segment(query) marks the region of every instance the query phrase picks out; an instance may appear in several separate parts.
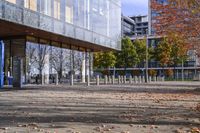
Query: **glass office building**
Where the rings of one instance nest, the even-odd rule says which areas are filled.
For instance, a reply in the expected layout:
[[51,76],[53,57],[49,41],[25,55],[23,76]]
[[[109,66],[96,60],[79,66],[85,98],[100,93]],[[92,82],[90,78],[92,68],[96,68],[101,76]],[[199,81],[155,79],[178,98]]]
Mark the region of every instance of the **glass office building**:
[[82,81],[85,75],[91,74],[92,64],[92,52],[98,51],[115,50],[121,50],[121,0],[0,0],[0,39],[5,43],[5,64],[4,71],[6,77],[12,76],[13,57],[17,56],[18,57],[23,58],[24,66],[24,82],[31,82],[31,77],[37,76],[42,74],[44,77],[44,82],[49,83],[55,73],[59,75],[60,80],[72,72],[78,76],[82,75]]

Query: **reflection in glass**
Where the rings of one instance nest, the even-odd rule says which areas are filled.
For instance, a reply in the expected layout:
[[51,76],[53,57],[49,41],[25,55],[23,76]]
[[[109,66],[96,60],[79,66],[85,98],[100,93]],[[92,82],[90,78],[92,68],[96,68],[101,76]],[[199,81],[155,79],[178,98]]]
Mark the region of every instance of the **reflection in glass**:
[[61,5],[60,0],[54,0],[54,18],[59,19],[60,19],[61,15],[60,16],[61,12]]
[[51,16],[51,8],[52,10],[51,5],[51,0],[40,0],[39,6],[40,8],[40,12],[46,15]]
[[65,9],[65,21],[72,24],[73,22],[73,0],[66,0],[65,6],[66,4]]
[[37,0],[24,0],[24,7],[30,9],[34,11],[37,11]]

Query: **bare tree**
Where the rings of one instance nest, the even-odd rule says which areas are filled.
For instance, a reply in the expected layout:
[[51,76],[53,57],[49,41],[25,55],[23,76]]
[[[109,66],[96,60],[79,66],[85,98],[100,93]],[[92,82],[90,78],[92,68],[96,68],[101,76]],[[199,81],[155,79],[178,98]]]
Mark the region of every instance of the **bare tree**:
[[67,51],[65,51],[61,48],[52,47],[52,53],[50,59],[51,64],[53,69],[57,72],[59,80],[60,82],[63,74],[63,71],[65,71],[67,66],[69,66],[69,63],[66,61],[70,58],[66,55],[68,55]]
[[31,74],[30,76],[31,72],[32,66],[34,66],[36,62],[36,55],[35,57],[36,53],[36,48],[34,47],[30,44],[28,46],[27,44],[26,51],[26,65],[27,63],[26,67],[28,79],[27,82],[30,83],[30,78]]
[[38,66],[37,70],[38,68],[39,72],[40,79],[42,82],[42,72],[45,66],[46,62],[46,57],[49,51],[49,46],[45,45],[38,45],[37,50],[38,54],[35,59],[36,59],[36,61]]

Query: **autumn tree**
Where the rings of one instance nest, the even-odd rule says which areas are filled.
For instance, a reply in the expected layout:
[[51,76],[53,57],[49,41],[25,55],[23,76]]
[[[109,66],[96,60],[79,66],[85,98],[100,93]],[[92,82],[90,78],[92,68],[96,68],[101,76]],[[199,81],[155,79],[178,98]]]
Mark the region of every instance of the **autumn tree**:
[[185,42],[185,40],[182,36],[175,33],[170,33],[168,36],[163,39],[155,49],[156,52],[154,53],[158,53],[156,55],[157,61],[159,61],[161,66],[163,67],[172,65],[173,67],[174,65],[174,75],[175,73],[175,67],[179,64],[184,63],[187,59],[187,54],[188,48]]
[[155,0],[151,0],[151,6],[154,13],[156,13],[156,15],[152,18],[157,20],[153,22],[153,27],[158,35],[168,36],[171,32],[174,32],[184,37],[187,45],[190,45],[190,49],[200,50],[199,49],[200,29],[200,1],[198,0],[167,0],[167,2],[161,3],[160,3]]

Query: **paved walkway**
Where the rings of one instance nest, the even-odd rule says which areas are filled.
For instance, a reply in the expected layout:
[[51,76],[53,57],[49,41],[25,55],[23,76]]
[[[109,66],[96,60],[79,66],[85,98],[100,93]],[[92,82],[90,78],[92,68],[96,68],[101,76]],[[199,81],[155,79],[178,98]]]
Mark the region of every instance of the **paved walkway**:
[[72,87],[66,86],[28,86],[20,90],[10,90],[8,89],[0,91],[0,132],[12,133],[16,132],[23,133],[31,132],[35,133],[39,132],[44,133],[50,132],[54,133],[134,133],[157,133],[188,132],[192,130],[198,130],[200,127],[200,113],[198,110],[197,106],[200,101],[200,92],[197,90],[199,83],[191,83],[187,82],[183,83],[166,82],[164,83],[159,83],[147,85],[117,85],[111,86],[107,85],[85,87],[87,86],[76,86]]

